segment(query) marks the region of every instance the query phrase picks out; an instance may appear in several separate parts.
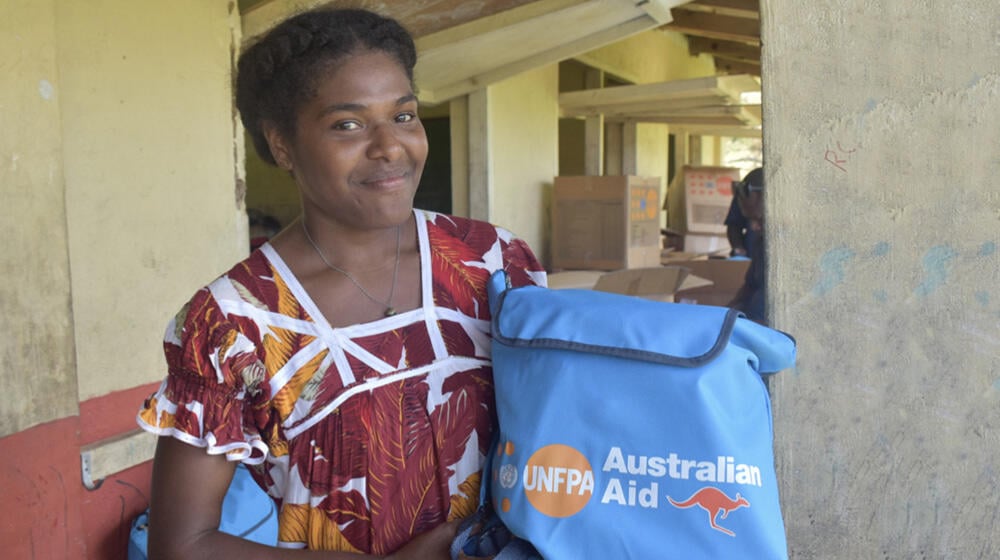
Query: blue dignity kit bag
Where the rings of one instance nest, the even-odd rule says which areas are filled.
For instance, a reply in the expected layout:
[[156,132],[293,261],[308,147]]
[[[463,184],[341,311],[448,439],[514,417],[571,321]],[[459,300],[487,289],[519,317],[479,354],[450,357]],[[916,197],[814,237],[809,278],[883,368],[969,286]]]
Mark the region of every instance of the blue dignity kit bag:
[[489,286],[493,336],[492,353],[499,425],[499,441],[487,461],[484,492],[503,525],[515,536],[529,541],[545,559],[785,559],[787,550],[773,457],[773,432],[770,401],[762,376],[794,365],[796,344],[788,335],[753,322],[727,308],[658,302],[624,295],[586,290],[558,290],[536,287],[509,288],[503,271],[492,275]]

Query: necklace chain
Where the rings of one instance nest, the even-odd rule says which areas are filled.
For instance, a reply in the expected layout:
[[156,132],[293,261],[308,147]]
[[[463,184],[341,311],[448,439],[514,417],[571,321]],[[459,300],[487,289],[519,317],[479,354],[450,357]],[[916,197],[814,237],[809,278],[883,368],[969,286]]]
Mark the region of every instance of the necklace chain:
[[396,287],[400,256],[400,238],[401,226],[396,225],[396,253],[391,287],[387,301],[379,300],[371,295],[350,273],[343,269],[334,265],[329,261],[310,235],[304,217],[301,222],[305,237],[321,259],[329,268],[343,275],[348,279],[370,300],[385,307],[384,316],[389,317],[395,315],[396,311],[392,305],[392,301]]

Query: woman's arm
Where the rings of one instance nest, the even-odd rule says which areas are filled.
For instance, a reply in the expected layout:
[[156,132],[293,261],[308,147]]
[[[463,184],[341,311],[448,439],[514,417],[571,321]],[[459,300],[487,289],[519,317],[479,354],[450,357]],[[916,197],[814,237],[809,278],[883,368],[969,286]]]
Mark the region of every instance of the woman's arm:
[[[148,552],[150,560],[219,560],[236,557],[242,560],[296,559],[355,560],[372,559],[377,557],[343,552],[328,552],[273,548],[236,537],[219,531],[222,504],[235,470],[235,465],[222,455],[210,455],[203,449],[169,437],[159,437],[154,459]],[[451,522],[421,535],[389,558],[393,560],[449,558],[448,549],[454,536],[457,522]]]

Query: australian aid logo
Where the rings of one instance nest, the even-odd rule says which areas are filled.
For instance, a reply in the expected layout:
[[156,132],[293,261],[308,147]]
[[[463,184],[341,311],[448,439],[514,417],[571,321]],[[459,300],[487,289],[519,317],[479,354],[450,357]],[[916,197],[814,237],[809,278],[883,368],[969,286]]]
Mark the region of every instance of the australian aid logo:
[[[508,442],[498,447],[493,481],[501,487],[500,495],[520,487],[530,507],[549,517],[564,518],[578,514],[594,499],[600,508],[626,508],[650,511],[668,507],[691,511],[689,515],[707,515],[705,520],[710,528],[735,538],[735,532],[721,523],[742,508],[750,509],[751,503],[738,491],[742,487],[763,487],[761,469],[755,465],[739,463],[733,456],[718,456],[710,460],[682,457],[673,451],[662,456],[626,454],[619,446],[611,447],[596,468],[578,449],[562,444],[548,445],[535,450],[521,467],[505,461],[515,454],[514,442]],[[666,489],[672,481],[693,481],[699,484],[681,496],[669,495]],[[497,507],[505,513],[511,509],[511,499],[494,495],[498,500]]]

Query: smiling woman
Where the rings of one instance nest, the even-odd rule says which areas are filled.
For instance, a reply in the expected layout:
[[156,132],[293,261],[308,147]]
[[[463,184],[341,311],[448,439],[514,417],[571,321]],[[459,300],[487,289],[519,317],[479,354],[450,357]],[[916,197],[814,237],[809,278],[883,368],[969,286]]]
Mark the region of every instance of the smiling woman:
[[[413,209],[413,200],[429,150],[411,81],[416,57],[412,39],[398,23],[365,10],[319,10],[305,12],[280,24],[251,45],[240,57],[236,104],[260,158],[289,172],[299,188],[302,216],[192,298],[168,326],[164,344],[168,370],[164,384],[139,410],[139,425],[161,436],[156,454],[150,516],[151,558],[356,558],[355,553],[396,558],[446,559],[456,522],[477,508],[481,467],[493,430],[494,410],[486,281],[493,272],[504,268],[515,285],[545,284],[545,273],[526,244],[506,230],[487,223]],[[218,531],[220,506],[236,462],[242,461],[279,507],[279,538],[275,548],[244,541]]]

